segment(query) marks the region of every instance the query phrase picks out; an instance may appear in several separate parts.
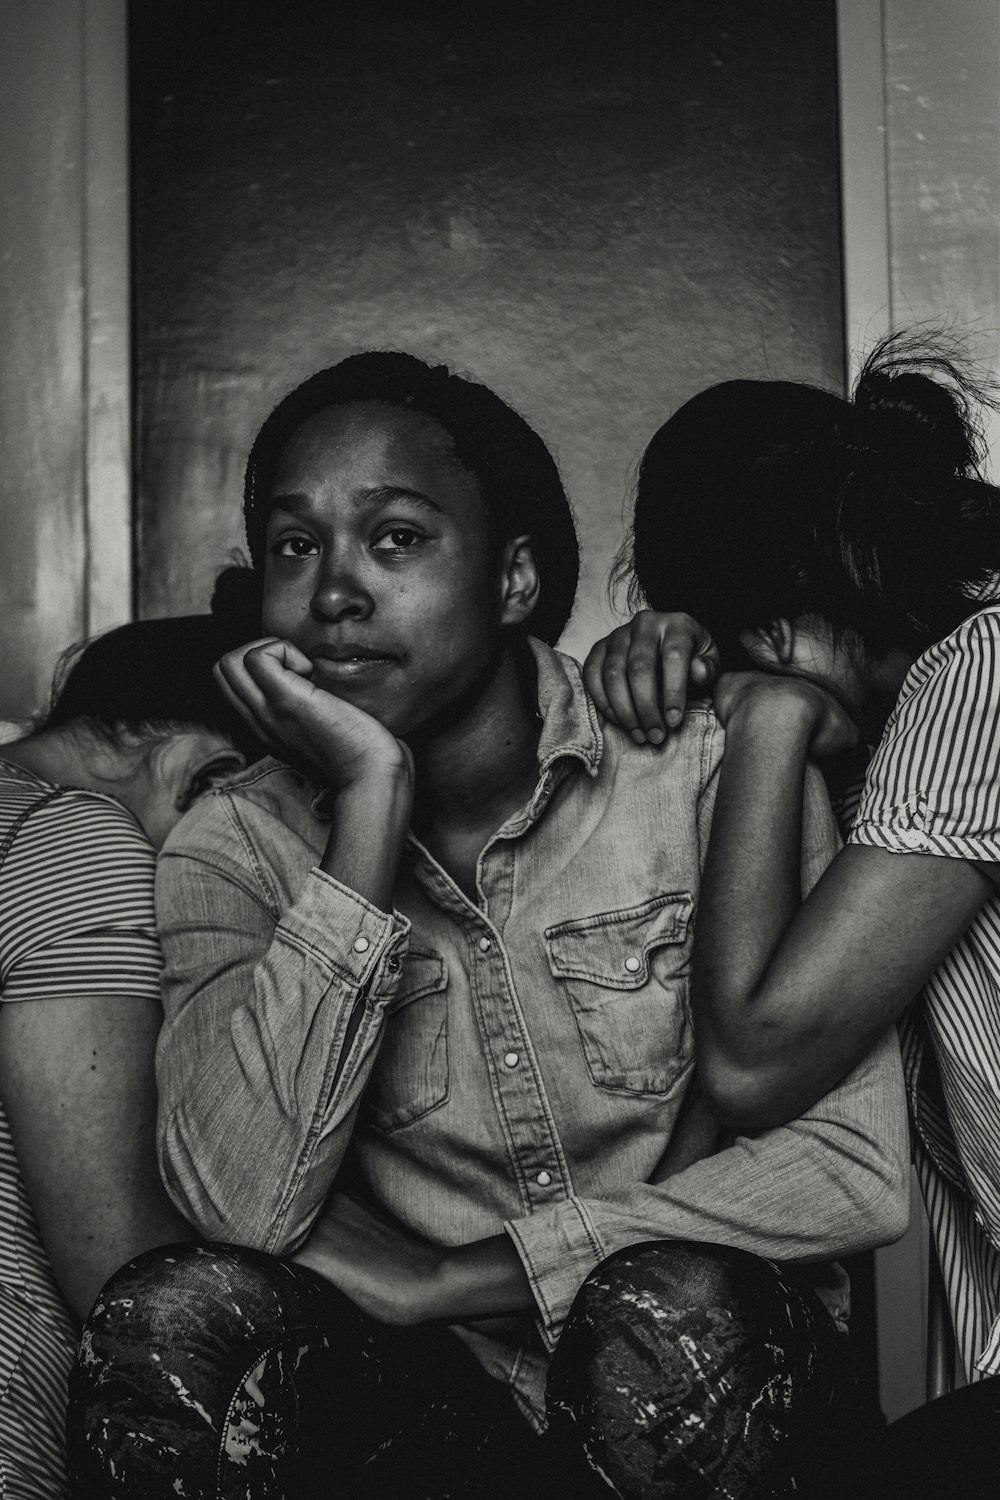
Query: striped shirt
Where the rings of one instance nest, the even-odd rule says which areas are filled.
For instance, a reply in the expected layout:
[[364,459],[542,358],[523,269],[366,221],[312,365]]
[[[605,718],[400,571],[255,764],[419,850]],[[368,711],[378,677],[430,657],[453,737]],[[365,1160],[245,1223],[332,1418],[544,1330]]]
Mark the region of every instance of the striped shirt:
[[[20,768],[0,759],[0,1003],[126,994],[159,1002],[160,960],[153,911],[154,854],[136,821],[114,798],[46,784]],[[56,1286],[19,1170],[8,1120],[0,1103],[0,1496],[7,1500],[62,1500],[67,1494],[63,1432],[68,1374],[75,1352],[79,1328]]]
[[[1000,890],[989,899],[903,1018],[900,1027],[906,1080],[915,1129],[915,1159],[963,1362],[970,1377],[1000,1373]],[[921,656],[910,670],[871,766],[849,842],[890,851],[1000,864],[1000,605],[981,610]]]

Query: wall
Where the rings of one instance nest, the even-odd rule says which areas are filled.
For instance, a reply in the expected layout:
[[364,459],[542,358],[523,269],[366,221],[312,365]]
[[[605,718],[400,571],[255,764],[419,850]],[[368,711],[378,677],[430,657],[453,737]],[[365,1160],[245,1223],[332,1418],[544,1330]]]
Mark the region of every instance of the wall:
[[585,590],[566,641],[579,651],[608,626],[602,600],[605,571],[619,536],[629,473],[650,434],[674,406],[707,383],[737,373],[839,381],[842,365],[833,4],[775,0],[764,6],[674,0],[674,4],[460,3],[299,6],[145,2],[133,7],[137,377],[140,412],[140,613],[205,607],[215,571],[238,542],[242,462],[256,427],[280,393],[313,369],[361,346],[404,347],[479,375],[529,415],[555,450],[580,516],[585,558]]

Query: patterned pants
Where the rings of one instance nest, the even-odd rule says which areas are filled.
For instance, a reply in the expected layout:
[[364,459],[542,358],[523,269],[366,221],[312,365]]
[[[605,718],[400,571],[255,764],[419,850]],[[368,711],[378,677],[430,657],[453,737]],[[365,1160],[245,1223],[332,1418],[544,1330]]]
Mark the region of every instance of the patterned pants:
[[511,1399],[445,1327],[397,1329],[373,1322],[313,1272],[240,1247],[186,1245],[148,1253],[123,1268],[104,1289],[87,1323],[72,1384],[68,1434],[73,1500],[423,1500],[596,1500],[600,1497],[757,1500],[851,1494],[851,1488],[828,1488],[842,1418],[853,1411],[844,1340],[813,1293],[768,1262],[726,1247],[658,1241],[618,1253],[591,1275],[576,1299],[554,1359],[549,1381],[550,1430],[537,1436]]

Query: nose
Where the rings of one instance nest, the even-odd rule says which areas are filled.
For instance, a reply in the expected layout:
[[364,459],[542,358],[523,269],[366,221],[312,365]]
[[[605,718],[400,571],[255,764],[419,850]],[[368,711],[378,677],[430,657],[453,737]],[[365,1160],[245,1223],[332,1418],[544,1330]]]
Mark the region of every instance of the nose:
[[346,619],[366,619],[373,613],[374,600],[361,581],[356,568],[349,557],[344,555],[329,555],[326,561],[311,600],[311,612],[314,618],[327,622],[335,622]]

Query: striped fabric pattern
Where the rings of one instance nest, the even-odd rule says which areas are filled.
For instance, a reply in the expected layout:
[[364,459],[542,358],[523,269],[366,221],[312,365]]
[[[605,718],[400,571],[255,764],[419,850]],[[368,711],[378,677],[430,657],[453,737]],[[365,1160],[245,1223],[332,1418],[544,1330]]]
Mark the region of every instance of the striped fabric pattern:
[[[988,901],[901,1022],[900,1031],[907,1085],[916,1129],[915,1158],[963,1361],[969,1377],[1000,1373],[1000,889]],[[1000,864],[1000,605],[979,612],[921,656],[910,671],[869,772],[850,843],[885,849]]]
[[[52,787],[0,759],[0,1003],[126,994],[159,1001],[160,956],[155,934],[153,899],[154,853],[131,815],[114,799],[79,790]],[[55,1284],[20,1173],[8,1121],[0,1103],[0,1498],[9,1500],[64,1500],[67,1495],[63,1433],[68,1375],[79,1331]]]

